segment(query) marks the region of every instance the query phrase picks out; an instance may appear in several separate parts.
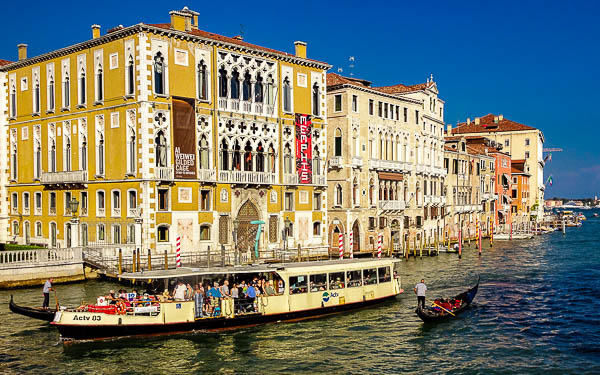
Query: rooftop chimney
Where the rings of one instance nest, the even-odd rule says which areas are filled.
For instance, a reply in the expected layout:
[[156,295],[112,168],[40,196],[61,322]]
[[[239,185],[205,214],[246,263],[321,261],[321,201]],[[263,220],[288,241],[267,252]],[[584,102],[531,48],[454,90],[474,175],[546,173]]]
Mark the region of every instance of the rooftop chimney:
[[480,119],[481,118],[477,117],[475,119],[475,125],[479,125],[480,123]]
[[503,114],[500,114],[498,117],[499,121],[502,121],[503,119]]
[[232,38],[238,40],[243,41],[243,36],[241,35],[237,35]]
[[305,58],[307,57],[307,43],[300,41],[296,41],[295,43],[294,41],[295,49],[295,55],[296,57]]
[[182,31],[190,31],[193,29],[197,29],[198,19],[199,12],[191,11],[186,5],[181,11],[174,10],[169,13],[171,17],[171,28],[175,30]]
[[471,122],[471,119],[469,118],[467,118],[466,122],[468,126]]
[[92,28],[92,33],[93,39],[100,37],[100,25],[94,24],[90,27]]
[[498,116],[494,116],[494,123],[496,123],[496,125],[499,121],[499,117]]
[[19,60],[23,60],[27,59],[27,49],[28,45],[23,43],[17,45],[18,49],[18,58]]
[[447,124],[447,135],[450,136],[452,135],[452,126],[451,124]]

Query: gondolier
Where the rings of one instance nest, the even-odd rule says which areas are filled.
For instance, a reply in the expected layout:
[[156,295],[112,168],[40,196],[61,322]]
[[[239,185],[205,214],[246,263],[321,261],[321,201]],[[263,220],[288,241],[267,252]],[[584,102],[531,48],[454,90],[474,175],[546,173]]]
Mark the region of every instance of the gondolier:
[[53,278],[49,278],[45,283],[43,287],[43,293],[44,299],[43,303],[42,308],[47,309],[49,306],[49,297],[50,291],[51,291],[55,290],[52,287]]
[[415,286],[414,291],[417,296],[418,303],[418,307],[426,308],[425,307],[425,299],[427,288],[424,282],[423,278],[420,283],[419,283]]

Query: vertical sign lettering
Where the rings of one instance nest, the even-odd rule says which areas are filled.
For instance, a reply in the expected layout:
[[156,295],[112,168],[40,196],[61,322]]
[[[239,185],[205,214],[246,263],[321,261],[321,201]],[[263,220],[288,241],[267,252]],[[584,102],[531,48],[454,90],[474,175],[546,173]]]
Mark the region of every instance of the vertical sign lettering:
[[310,115],[297,114],[295,115],[296,135],[296,159],[297,171],[300,184],[312,184],[312,124]]

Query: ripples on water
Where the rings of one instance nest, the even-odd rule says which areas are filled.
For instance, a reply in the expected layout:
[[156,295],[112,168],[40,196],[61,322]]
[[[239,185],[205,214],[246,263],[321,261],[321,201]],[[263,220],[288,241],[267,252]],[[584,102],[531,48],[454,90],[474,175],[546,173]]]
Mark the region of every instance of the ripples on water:
[[[600,220],[590,217],[583,228],[568,230],[567,236],[556,233],[521,242],[497,242],[479,258],[474,247],[467,248],[460,260],[453,254],[402,262],[401,273],[405,294],[396,300],[377,307],[310,321],[271,324],[217,333],[199,333],[139,339],[125,339],[62,345],[56,330],[40,322],[10,314],[7,305],[11,291],[0,291],[0,370],[4,373],[71,373],[75,374],[160,373],[347,373],[356,374],[409,373],[564,374],[600,373],[600,292],[600,251],[599,240]],[[473,306],[454,320],[434,325],[424,325],[414,313],[416,301],[411,287],[425,276],[429,297],[454,295],[474,283],[481,274],[481,285]],[[62,304],[74,305],[116,288],[115,284],[106,282],[57,285]],[[41,291],[36,288],[13,291],[17,302],[26,305],[41,304]]]

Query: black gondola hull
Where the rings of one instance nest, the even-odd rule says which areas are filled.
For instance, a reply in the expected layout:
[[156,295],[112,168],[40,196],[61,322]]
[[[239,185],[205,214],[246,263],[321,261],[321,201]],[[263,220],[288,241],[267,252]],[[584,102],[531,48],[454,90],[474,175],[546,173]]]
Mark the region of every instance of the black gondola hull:
[[472,288],[454,297],[454,299],[463,301],[463,304],[457,309],[452,311],[452,314],[442,311],[438,311],[430,309],[424,309],[419,306],[416,310],[417,315],[426,323],[443,321],[454,317],[458,315],[468,308],[472,302],[476,295],[478,290],[479,284],[479,279],[477,284]]
[[12,294],[11,299],[9,303],[9,309],[14,313],[26,316],[34,319],[43,320],[49,322],[51,322],[54,318],[56,310],[50,309],[45,310],[40,308],[36,308],[20,306],[14,303]]
[[239,315],[232,318],[219,317],[213,318],[199,319],[193,322],[172,324],[114,325],[72,325],[51,323],[57,328],[63,339],[81,340],[100,339],[129,336],[139,336],[169,334],[195,331],[229,329],[282,321],[303,320],[372,306],[397,297],[394,294],[386,297],[359,302],[338,305],[315,309],[306,310],[277,314],[253,314]]

